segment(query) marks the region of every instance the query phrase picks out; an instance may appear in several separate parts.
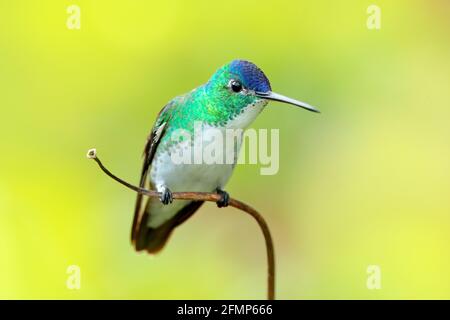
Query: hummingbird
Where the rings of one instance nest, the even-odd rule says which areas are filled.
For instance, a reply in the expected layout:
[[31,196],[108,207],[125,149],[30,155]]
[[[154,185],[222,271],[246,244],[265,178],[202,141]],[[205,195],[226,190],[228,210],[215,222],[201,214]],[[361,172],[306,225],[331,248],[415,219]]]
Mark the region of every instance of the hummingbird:
[[[159,252],[165,245],[173,230],[194,214],[203,203],[202,201],[180,200],[172,202],[172,192],[216,192],[220,197],[217,207],[226,207],[231,196],[223,189],[231,176],[237,160],[236,156],[233,163],[193,164],[183,164],[173,163],[171,156],[182,148],[183,142],[175,142],[170,136],[177,130],[182,129],[191,134],[194,130],[194,123],[199,122],[205,124],[204,128],[215,128],[219,130],[240,129],[241,134],[255,119],[270,101],[276,101],[300,107],[313,112],[320,112],[316,108],[306,103],[273,92],[269,80],[260,68],[251,62],[244,60],[234,60],[217,70],[207,82],[188,93],[174,98],[164,106],[160,112],[148,137],[144,150],[144,158],[139,185],[143,188],[148,187],[161,193],[160,198],[147,198],[138,193],[136,201],[131,236],[131,240],[136,251],[146,251],[151,254]],[[241,148],[238,144],[237,151]]]

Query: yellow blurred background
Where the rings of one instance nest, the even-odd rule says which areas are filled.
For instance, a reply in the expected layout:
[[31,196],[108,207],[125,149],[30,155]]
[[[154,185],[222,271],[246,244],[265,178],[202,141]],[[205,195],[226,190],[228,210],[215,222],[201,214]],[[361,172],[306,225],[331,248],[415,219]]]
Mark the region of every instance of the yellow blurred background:
[[[176,230],[166,248],[156,257],[135,253],[129,241],[135,194],[106,177],[84,154],[94,146],[109,169],[133,183],[138,183],[144,142],[158,111],[168,100],[205,82],[217,68],[235,58],[248,59],[261,67],[271,80],[273,90],[320,107],[320,115],[272,102],[254,123],[253,128],[280,128],[280,172],[273,176],[261,176],[257,165],[239,165],[227,189],[231,195],[254,206],[267,218],[275,241],[277,265],[277,297],[281,299],[390,298],[450,298],[450,2],[442,0],[390,1],[180,1],[106,1],[102,0],[44,1],[0,1],[0,149],[0,298],[85,298],[188,299],[266,298],[266,262],[262,235],[251,219],[235,209],[217,209],[213,203],[206,204],[195,216]],[[366,27],[368,6],[375,3],[381,10],[381,29],[372,31]],[[381,267],[381,290],[370,290],[366,287],[368,265]],[[69,265],[79,265],[81,272],[81,289],[69,290],[66,285]],[[81,11],[80,30],[67,28],[67,6],[77,4]]]

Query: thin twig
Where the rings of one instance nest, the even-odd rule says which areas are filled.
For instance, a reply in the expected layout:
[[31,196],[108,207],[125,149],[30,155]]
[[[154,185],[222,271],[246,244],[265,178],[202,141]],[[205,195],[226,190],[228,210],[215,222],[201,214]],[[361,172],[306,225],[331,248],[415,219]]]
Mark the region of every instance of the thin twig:
[[[236,199],[230,198],[229,201],[229,205],[242,211],[247,213],[255,219],[259,226],[264,236],[266,245],[268,269],[268,279],[267,277],[268,285],[267,294],[268,300],[275,300],[275,267],[274,248],[272,239],[268,225],[262,216],[252,207]],[[103,172],[116,181],[130,189],[136,192],[149,197],[160,197],[161,193],[132,185],[111,173],[102,163],[98,157],[95,148],[88,151],[87,157],[96,161]],[[215,202],[219,201],[221,196],[216,193],[202,192],[172,192],[173,199],[206,201]]]

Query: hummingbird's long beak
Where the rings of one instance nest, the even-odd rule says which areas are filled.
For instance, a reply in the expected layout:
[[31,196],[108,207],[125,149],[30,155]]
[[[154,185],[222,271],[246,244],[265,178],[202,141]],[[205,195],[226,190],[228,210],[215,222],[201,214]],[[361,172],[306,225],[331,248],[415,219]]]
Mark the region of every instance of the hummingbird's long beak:
[[261,98],[269,100],[277,101],[294,105],[305,109],[313,112],[320,113],[320,111],[316,108],[306,103],[287,97],[280,94],[275,93],[271,91],[267,91],[269,92],[255,92],[255,95]]

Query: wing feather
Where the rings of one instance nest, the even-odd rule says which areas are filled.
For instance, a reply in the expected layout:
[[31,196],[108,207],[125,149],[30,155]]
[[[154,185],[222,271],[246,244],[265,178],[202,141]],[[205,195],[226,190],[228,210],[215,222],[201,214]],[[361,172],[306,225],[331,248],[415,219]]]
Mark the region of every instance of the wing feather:
[[[155,154],[157,148],[166,129],[171,117],[170,109],[174,106],[174,102],[171,101],[161,110],[153,127],[147,139],[143,154],[144,158],[139,185],[142,189],[146,186],[148,171]],[[136,237],[136,233],[139,228],[145,208],[145,206],[142,206],[143,202],[143,196],[139,193],[136,198],[133,222],[131,234],[131,240],[133,243]]]

